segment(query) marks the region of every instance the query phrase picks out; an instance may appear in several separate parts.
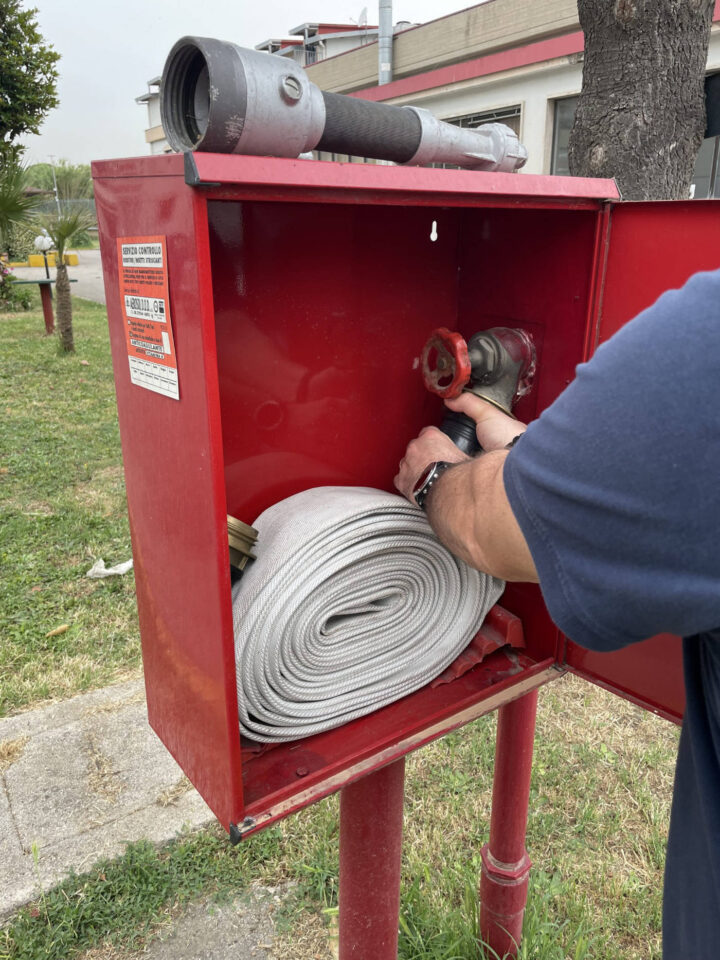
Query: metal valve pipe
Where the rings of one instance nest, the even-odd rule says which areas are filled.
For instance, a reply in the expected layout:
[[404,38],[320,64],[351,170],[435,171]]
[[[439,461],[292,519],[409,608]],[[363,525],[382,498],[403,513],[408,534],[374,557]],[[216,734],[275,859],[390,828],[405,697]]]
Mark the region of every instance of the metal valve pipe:
[[488,124],[471,130],[437,120],[429,111],[414,107],[399,107],[321,91],[297,64],[284,58],[242,48],[228,42],[202,37],[184,37],[172,47],[163,71],[161,95],[161,122],[170,146],[178,152],[190,150],[289,157],[314,149],[413,165],[441,162],[478,170],[513,172],[525,163],[528,153],[510,128],[502,124]]

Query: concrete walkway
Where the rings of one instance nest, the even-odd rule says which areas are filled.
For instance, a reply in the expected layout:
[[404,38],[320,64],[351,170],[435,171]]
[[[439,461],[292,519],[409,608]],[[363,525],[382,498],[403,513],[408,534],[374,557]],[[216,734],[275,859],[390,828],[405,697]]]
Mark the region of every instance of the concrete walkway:
[[[78,282],[72,284],[71,289],[72,294],[102,304],[106,302],[100,252],[99,250],[82,250],[77,252],[79,259],[79,264],[68,268],[69,278]],[[44,267],[36,268],[13,268],[14,275],[20,280],[40,279],[46,276]],[[55,269],[50,267],[50,275],[53,280],[55,276]]]
[[[273,943],[276,934],[273,913],[285,894],[285,890],[255,888],[246,895],[231,902],[220,904],[204,901],[192,904],[179,919],[148,944],[141,955],[142,960],[290,960],[273,952]],[[136,956],[127,960],[141,960]]]
[[171,840],[185,825],[197,828],[213,820],[211,812],[148,725],[142,680],[114,686],[0,721],[0,919],[62,880],[71,871],[84,872],[101,858],[121,855],[127,843],[143,838],[156,842]]
[[[98,860],[123,854],[126,843],[142,839],[160,842],[171,840],[185,827],[199,828],[215,819],[147,723],[143,681],[133,681],[0,720],[0,921],[65,878],[73,868],[78,874],[90,869]],[[278,932],[274,913],[291,892],[292,883],[274,888],[253,885],[230,902],[194,901],[162,927],[139,953],[101,948],[86,954],[104,960],[229,960],[327,960],[335,956],[322,923]]]

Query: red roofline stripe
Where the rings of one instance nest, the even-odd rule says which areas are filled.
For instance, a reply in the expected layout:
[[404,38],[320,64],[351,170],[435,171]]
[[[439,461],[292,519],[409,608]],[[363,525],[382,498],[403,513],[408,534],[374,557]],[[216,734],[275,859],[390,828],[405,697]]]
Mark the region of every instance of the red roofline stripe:
[[318,23],[318,34],[322,35],[330,33],[343,32],[359,32],[367,30],[374,30],[379,29],[377,25],[368,24],[361,26],[356,24],[326,23]]
[[351,93],[350,96],[376,101],[385,100],[505,71],[516,68],[582,52],[585,45],[582,30],[573,33],[491,54],[394,81],[379,87],[375,86]]

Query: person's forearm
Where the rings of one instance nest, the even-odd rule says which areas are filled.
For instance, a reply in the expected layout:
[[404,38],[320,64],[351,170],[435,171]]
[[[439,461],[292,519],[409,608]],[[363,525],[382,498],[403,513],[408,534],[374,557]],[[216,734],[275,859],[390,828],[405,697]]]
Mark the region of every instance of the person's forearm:
[[439,479],[430,492],[426,504],[428,518],[439,539],[454,553],[471,566],[505,580],[536,581],[537,576],[528,548],[516,522],[505,493],[502,474],[507,451],[497,450],[451,468]]

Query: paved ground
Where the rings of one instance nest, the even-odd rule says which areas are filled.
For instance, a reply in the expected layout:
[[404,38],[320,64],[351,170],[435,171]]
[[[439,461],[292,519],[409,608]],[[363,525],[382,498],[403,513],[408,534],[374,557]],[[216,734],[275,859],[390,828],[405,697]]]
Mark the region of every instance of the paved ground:
[[[89,869],[98,859],[120,855],[128,842],[144,838],[157,842],[171,840],[184,826],[199,827],[215,819],[147,724],[143,682],[137,680],[0,720],[0,920],[63,879],[72,867],[77,873]],[[276,931],[273,915],[288,889],[254,887],[232,902],[220,904],[209,901],[194,902],[137,955],[100,951],[104,960],[260,960],[288,960],[282,939],[273,953]],[[314,950],[301,956],[327,956],[324,935],[322,953]]]
[[0,721],[0,919],[37,895],[39,886],[47,890],[67,875],[71,867],[81,873],[103,857],[121,855],[127,842],[143,838],[159,842],[173,838],[185,824],[196,827],[212,821],[212,814],[147,724],[143,685],[141,681],[122,684]]
[[[9,914],[66,878],[71,868],[80,874],[100,859],[120,855],[128,842],[143,838],[158,842],[170,840],[186,826],[197,828],[215,819],[148,725],[142,680],[115,686],[0,720],[0,924]],[[290,889],[253,887],[232,902],[220,904],[209,901],[194,902],[162,930],[140,955],[100,951],[103,960],[269,960],[288,960],[286,939],[277,940],[273,913]],[[328,947],[325,934],[310,940],[312,952],[297,951],[296,956],[326,958]]]
[[[68,268],[70,278],[79,282],[72,284],[71,290],[74,295],[100,303],[105,303],[105,294],[100,255],[100,250],[78,250],[79,266]],[[45,268],[14,268],[13,273],[20,279],[24,280],[45,278]],[[52,267],[49,272],[53,279],[55,271]]]
[[144,960],[236,960],[273,960],[272,943],[276,933],[271,912],[282,896],[269,888],[259,888],[247,896],[228,904],[219,905],[207,902],[193,904],[181,918],[149,945],[142,955]]

